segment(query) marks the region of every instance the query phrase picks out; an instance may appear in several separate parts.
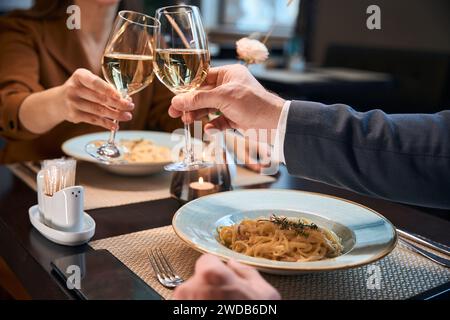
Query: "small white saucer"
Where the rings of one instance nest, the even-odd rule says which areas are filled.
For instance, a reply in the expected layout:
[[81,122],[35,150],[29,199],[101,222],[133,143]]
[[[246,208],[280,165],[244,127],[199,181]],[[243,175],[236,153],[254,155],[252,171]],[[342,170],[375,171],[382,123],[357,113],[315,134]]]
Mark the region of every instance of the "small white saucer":
[[29,216],[31,224],[45,237],[51,241],[62,245],[71,246],[75,246],[83,244],[89,241],[93,236],[95,232],[95,222],[91,216],[84,212],[84,221],[83,230],[76,232],[67,232],[58,230],[51,228],[44,224],[41,218],[39,210],[37,205],[33,205],[29,210]]

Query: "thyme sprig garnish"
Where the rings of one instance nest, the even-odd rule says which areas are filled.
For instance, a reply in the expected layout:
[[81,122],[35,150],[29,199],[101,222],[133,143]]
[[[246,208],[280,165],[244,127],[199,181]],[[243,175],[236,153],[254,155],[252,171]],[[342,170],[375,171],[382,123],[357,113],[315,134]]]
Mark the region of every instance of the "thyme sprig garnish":
[[317,225],[313,223],[307,224],[302,221],[302,219],[298,219],[297,221],[283,217],[279,217],[274,214],[271,216],[269,221],[280,227],[280,229],[287,230],[293,230],[299,235],[306,237],[310,236],[309,235],[306,231],[307,230],[317,230],[318,226]]

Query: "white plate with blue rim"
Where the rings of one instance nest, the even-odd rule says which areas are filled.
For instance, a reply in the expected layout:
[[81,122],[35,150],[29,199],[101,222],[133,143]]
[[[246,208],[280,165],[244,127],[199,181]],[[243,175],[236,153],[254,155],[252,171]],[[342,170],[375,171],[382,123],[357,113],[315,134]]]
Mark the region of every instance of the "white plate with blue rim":
[[[89,155],[85,150],[85,146],[92,141],[108,140],[109,136],[109,132],[99,132],[97,133],[87,134],[70,139],[63,143],[62,148],[63,152],[69,156],[79,160],[91,162],[110,172],[121,175],[132,176],[137,176],[148,175],[164,171],[164,166],[172,162],[171,160],[158,162],[134,163],[127,163],[107,164],[103,163]],[[116,141],[120,142],[121,139],[130,140],[135,140],[144,139],[153,142],[155,145],[165,147],[171,149],[184,140],[183,137],[179,135],[172,135],[171,133],[150,131],[126,131],[122,130],[117,132],[116,137]]]
[[[372,263],[386,256],[395,248],[397,241],[397,236],[394,226],[380,214],[373,210],[354,202],[327,195],[300,191],[264,189],[257,190],[241,190],[220,193],[203,197],[188,203],[179,209],[173,217],[172,225],[177,235],[192,248],[203,253],[209,253],[215,255],[224,260],[234,259],[244,264],[253,266],[262,271],[269,273],[287,275],[338,270],[357,267]],[[217,227],[232,225],[246,219],[270,218],[272,214],[296,219],[301,218],[309,219],[320,227],[324,227],[333,231],[341,240],[343,247],[343,253],[337,257],[317,261],[299,262],[276,261],[267,259],[248,256],[234,251],[221,244],[218,240]]]

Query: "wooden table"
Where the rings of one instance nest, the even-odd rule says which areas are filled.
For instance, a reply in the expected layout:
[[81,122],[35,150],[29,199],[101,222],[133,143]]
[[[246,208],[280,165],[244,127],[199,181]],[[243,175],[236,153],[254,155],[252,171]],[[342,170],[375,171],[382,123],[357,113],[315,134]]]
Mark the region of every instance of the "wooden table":
[[[56,276],[51,271],[50,262],[56,258],[92,250],[88,245],[76,247],[65,247],[52,243],[39,234],[31,225],[28,218],[28,208],[37,202],[36,193],[15,176],[4,166],[0,166],[0,254],[15,273],[33,299],[70,299],[74,298],[68,290],[58,282]],[[310,191],[333,195],[358,202],[376,210],[386,217],[395,225],[410,232],[414,232],[445,244],[450,244],[450,211],[415,207],[394,203],[388,201],[366,197],[351,192],[310,181],[289,176],[286,169],[282,167],[276,182],[269,185],[259,185],[258,188],[278,188]],[[99,239],[167,225],[171,223],[172,216],[179,207],[178,202],[172,198],[117,207],[92,210],[88,213],[95,219],[97,227],[94,239]],[[449,297],[450,283],[448,283],[422,294],[418,298],[425,299],[431,297]]]

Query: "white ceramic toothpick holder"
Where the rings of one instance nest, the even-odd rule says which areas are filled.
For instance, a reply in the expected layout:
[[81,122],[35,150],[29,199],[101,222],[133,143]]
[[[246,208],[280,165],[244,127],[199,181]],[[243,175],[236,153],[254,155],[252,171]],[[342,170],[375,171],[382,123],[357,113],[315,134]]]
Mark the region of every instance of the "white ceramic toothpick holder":
[[84,214],[84,188],[81,186],[73,186],[61,190],[53,194],[53,196],[49,196],[43,193],[41,188],[39,189],[38,196],[38,204],[40,212],[45,224],[50,227],[59,230],[67,232],[77,232],[83,230]]
[[61,190],[57,192],[52,196],[43,195],[44,209],[44,215],[49,222],[51,227],[62,231],[73,232],[77,232],[83,230],[83,220],[84,188],[81,186],[73,186]]

